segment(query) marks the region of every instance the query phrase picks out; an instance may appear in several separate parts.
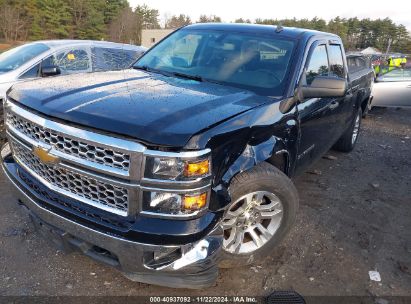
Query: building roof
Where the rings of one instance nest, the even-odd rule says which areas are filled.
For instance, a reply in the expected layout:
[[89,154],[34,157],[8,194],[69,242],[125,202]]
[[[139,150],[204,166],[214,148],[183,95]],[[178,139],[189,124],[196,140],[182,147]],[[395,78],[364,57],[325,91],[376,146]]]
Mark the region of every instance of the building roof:
[[371,47],[367,47],[367,48],[363,50],[359,53],[362,53],[360,54],[379,55],[383,53],[379,50],[375,48]]

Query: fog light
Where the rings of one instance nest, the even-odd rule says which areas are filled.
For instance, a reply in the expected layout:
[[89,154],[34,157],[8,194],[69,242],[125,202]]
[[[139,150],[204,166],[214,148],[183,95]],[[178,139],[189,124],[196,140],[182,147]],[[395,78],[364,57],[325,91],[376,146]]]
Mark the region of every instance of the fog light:
[[185,177],[202,176],[208,174],[210,171],[210,164],[208,159],[198,162],[192,163],[188,163],[187,161],[184,173]]
[[189,196],[188,195],[184,196],[183,204],[183,208],[186,210],[197,210],[201,209],[205,207],[207,202],[207,193],[203,193],[199,195]]

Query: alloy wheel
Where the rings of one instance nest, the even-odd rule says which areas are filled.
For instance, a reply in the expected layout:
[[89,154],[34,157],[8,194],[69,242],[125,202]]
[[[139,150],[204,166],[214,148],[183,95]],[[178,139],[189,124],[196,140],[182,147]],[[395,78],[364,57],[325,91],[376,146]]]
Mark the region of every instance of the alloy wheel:
[[227,211],[222,221],[222,225],[224,232],[223,249],[231,253],[238,254],[243,254],[250,253],[264,246],[275,234],[281,225],[283,217],[283,206],[280,199],[273,193],[265,191],[258,191],[247,194],[241,197],[233,203]]
[[360,114],[358,114],[355,121],[352,137],[352,144],[354,145],[358,137],[359,132],[360,128],[360,118],[361,120]]

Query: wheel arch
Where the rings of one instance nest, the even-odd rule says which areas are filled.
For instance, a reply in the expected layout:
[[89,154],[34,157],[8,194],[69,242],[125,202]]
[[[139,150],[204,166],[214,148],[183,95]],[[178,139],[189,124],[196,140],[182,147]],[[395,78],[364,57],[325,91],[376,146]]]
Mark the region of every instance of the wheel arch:
[[288,150],[283,149],[283,150],[276,151],[270,158],[266,160],[269,163],[275,167],[288,176],[289,176],[290,168],[290,155]]
[[258,144],[253,145],[251,142],[247,144],[242,152],[239,156],[228,169],[222,178],[222,181],[228,185],[230,184],[233,177],[238,174],[252,168],[262,162],[267,162],[275,167],[287,175],[289,171],[289,151],[285,147],[285,143],[280,139],[274,136],[272,136],[267,140]]
[[219,179],[214,181],[214,186],[213,190],[214,194],[218,196],[218,200],[212,200],[216,202],[220,204],[210,207],[215,210],[223,210],[230,202],[229,188],[232,181],[235,176],[251,169],[261,163],[268,163],[288,176],[290,171],[291,162],[290,153],[286,147],[285,142],[279,138],[272,136],[267,140],[257,144],[248,143],[239,155],[225,171],[224,175]]

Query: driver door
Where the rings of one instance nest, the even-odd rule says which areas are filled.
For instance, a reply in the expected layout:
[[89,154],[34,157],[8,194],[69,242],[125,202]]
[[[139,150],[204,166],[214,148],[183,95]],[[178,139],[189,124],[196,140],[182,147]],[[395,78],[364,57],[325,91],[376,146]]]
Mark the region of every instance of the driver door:
[[[297,106],[300,123],[300,138],[297,159],[297,167],[299,171],[304,171],[310,164],[329,150],[336,140],[341,123],[342,106],[343,106],[342,98],[308,98],[299,103]],[[316,76],[334,76],[330,68],[330,64],[327,41],[318,41],[311,46],[306,65],[305,74],[302,79],[305,85],[309,86]]]

